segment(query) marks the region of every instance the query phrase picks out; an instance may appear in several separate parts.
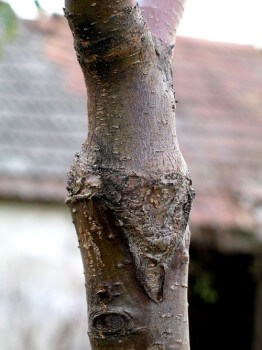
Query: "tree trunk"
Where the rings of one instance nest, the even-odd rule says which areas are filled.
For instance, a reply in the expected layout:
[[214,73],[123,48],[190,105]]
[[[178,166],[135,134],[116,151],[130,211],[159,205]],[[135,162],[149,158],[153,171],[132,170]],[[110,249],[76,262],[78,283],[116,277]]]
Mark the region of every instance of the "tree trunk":
[[[68,176],[68,201],[76,228],[85,272],[88,305],[89,333],[92,349],[154,350],[171,349],[189,350],[187,299],[187,288],[189,233],[187,225],[193,194],[189,174],[177,142],[175,126],[175,102],[171,66],[171,51],[176,25],[182,10],[182,1],[166,1],[174,5],[169,11],[176,9],[170,19],[173,28],[156,33],[150,30],[151,23],[146,23],[135,0],[67,0],[65,13],[73,34],[78,59],[83,71],[88,91],[88,137],[81,150],[76,156]],[[150,8],[157,1],[142,1],[144,13],[151,19]]]

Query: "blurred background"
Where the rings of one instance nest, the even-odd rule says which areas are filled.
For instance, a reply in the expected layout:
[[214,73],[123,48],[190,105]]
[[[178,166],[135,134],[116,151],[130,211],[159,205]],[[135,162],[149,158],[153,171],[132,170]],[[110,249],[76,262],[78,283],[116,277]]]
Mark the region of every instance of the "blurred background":
[[[66,173],[75,154],[85,140],[87,131],[85,90],[81,72],[75,58],[71,35],[62,14],[63,1],[12,0],[7,3],[0,1],[0,261],[0,350],[88,350],[88,346],[84,279],[80,255],[69,211],[64,203],[66,195]],[[188,0],[184,17],[178,32],[174,61],[176,97],[178,101],[177,124],[180,146],[190,169],[197,194],[191,214],[192,239],[189,289],[191,350],[219,349],[262,350],[262,22],[262,4],[260,0]]]

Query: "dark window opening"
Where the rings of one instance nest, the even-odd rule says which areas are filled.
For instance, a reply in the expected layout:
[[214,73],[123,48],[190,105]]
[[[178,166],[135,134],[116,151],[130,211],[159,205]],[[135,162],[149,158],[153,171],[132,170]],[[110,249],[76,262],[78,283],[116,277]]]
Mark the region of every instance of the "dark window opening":
[[199,249],[191,247],[191,262],[189,278],[189,309],[191,350],[231,350],[235,349],[242,350],[252,350],[254,312],[255,292],[255,282],[252,273],[253,257],[249,255],[224,255],[214,251]]

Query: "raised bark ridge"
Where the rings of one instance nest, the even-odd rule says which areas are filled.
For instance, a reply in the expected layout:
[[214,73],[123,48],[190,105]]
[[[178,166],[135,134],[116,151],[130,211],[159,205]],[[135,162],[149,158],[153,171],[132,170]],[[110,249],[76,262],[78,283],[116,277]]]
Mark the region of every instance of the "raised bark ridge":
[[175,102],[170,61],[170,46],[152,36],[136,3],[132,0],[113,1],[103,0],[99,2],[67,0],[65,13],[74,36],[77,56],[85,77],[88,94],[88,138],[81,151],[76,157],[68,176],[68,199],[77,231],[86,275],[89,316],[89,333],[93,349],[189,349],[187,315],[187,277],[189,233],[186,229],[193,195],[190,178],[176,139],[175,122]]
[[98,201],[105,211],[109,210],[117,228],[124,236],[127,242],[135,264],[139,279],[151,299],[157,302],[162,301],[163,287],[165,279],[165,271],[170,265],[176,251],[183,240],[188,220],[191,204],[193,197],[193,192],[190,187],[191,181],[175,173],[149,179],[145,177],[107,169],[90,169],[88,173],[81,173],[82,185],[79,186],[79,170],[82,169],[77,161],[70,173],[69,184],[70,202],[86,199],[92,199]]

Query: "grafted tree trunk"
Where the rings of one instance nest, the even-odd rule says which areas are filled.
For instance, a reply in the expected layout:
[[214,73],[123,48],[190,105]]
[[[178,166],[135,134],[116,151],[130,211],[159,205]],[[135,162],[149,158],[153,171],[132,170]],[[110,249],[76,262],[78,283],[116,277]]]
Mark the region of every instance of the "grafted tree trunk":
[[149,19],[154,17],[153,0],[142,2],[145,17],[149,16],[146,22],[135,0],[67,0],[65,13],[73,34],[78,59],[83,71],[88,91],[88,137],[80,152],[76,156],[68,176],[68,203],[71,209],[78,236],[86,278],[90,340],[93,349],[153,350],[170,349],[189,350],[187,299],[187,285],[189,233],[187,225],[193,194],[189,174],[177,142],[175,126],[175,103],[171,65],[171,50],[177,22],[182,10],[182,1],[170,1],[170,11],[175,8],[178,14],[169,17],[168,34],[165,29],[160,35],[149,29],[155,26]]

